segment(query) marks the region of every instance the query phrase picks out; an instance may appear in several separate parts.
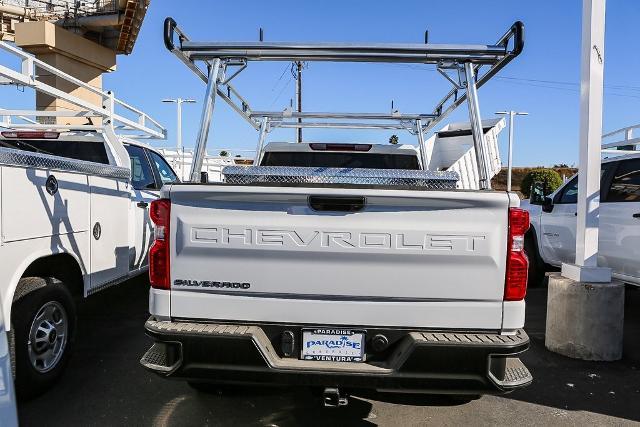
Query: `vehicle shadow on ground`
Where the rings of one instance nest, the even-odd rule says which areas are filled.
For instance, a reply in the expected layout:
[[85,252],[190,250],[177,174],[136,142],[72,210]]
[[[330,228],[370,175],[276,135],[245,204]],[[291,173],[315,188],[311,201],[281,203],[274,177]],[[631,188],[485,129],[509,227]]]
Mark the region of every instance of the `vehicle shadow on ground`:
[[[165,403],[152,423],[155,426],[183,425],[186,419],[190,418],[215,422],[225,425],[264,425],[268,426],[335,425],[369,426],[377,424],[376,415],[372,410],[373,406],[369,399],[406,406],[454,406],[463,404],[462,401],[447,397],[417,395],[357,392],[349,397],[349,403],[346,407],[332,408],[324,407],[319,392],[306,388],[258,387],[241,386],[204,393],[189,390],[183,395],[176,397]],[[215,418],[206,418],[211,415],[215,410]]]
[[[418,395],[355,392],[346,408],[324,408],[318,395],[305,388],[261,388],[249,386],[210,394],[196,392],[183,382],[166,380],[148,372],[140,366],[139,359],[152,343],[144,334],[143,325],[147,317],[148,283],[143,276],[88,298],[78,309],[79,325],[74,354],[65,373],[55,388],[39,398],[18,405],[21,425],[73,426],[78,425],[194,426],[209,425],[362,425],[415,423],[418,418],[424,422],[433,414],[444,416],[465,415],[471,420],[476,419],[478,412],[504,406],[504,401],[488,397],[466,404],[449,398]],[[599,363],[575,361],[544,350],[544,331],[546,287],[530,290],[527,300],[527,329],[532,341],[532,348],[522,358],[535,376],[534,383],[530,387],[505,396],[509,399],[537,404],[565,411],[584,411],[640,421],[640,361],[640,313],[636,308],[640,303],[640,291],[628,291],[627,306],[625,360],[613,363]]]
[[628,286],[626,290],[623,359],[616,362],[592,362],[572,359],[552,352],[546,349],[544,344],[546,317],[547,286],[546,279],[542,286],[529,290],[527,298],[527,316],[525,329],[531,338],[531,348],[520,357],[534,376],[534,382],[528,387],[505,396],[506,398],[557,408],[562,411],[584,411],[617,417],[640,422],[640,332],[640,289]]

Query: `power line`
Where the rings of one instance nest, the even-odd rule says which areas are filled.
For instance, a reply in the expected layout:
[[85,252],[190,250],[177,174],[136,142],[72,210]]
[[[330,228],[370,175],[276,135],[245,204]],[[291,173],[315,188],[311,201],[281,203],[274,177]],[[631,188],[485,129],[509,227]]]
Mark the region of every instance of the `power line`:
[[276,97],[271,103],[269,108],[273,107],[273,106],[279,99],[285,90],[285,88],[286,90],[293,79],[293,76],[291,76],[287,81],[280,91]]
[[276,88],[284,76],[289,67],[288,63],[284,68],[280,76],[276,82],[273,86],[271,90],[273,92]]
[[[539,79],[525,78],[510,76],[495,76],[494,80],[533,83],[538,83],[574,87],[577,92],[581,83],[564,81]],[[615,85],[605,84],[603,88],[613,90],[625,90],[640,91],[640,86],[626,85]],[[435,72],[436,70],[432,68],[426,68],[419,65],[411,64],[393,64],[393,65],[421,71]],[[563,89],[556,86],[542,86],[530,85],[536,87],[543,87],[562,90]],[[610,95],[637,98],[634,95],[620,94],[619,93]]]

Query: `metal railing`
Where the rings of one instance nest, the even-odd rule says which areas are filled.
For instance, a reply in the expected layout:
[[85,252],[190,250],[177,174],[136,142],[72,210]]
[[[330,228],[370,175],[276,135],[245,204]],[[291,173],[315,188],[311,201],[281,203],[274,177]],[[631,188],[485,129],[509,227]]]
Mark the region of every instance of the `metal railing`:
[[[4,65],[0,65],[0,84],[31,88],[36,91],[64,101],[78,108],[78,110],[48,111],[0,109],[0,127],[57,130],[98,130],[106,126],[111,127],[114,132],[129,138],[160,139],[164,140],[167,136],[167,131],[160,123],[140,110],[115,97],[113,91],[104,91],[88,84],[64,72],[5,42],[0,42],[0,53],[4,53],[13,59],[18,59],[20,63],[20,69],[13,69]],[[85,90],[101,99],[100,106],[65,92],[38,79],[38,74],[43,71]],[[87,118],[87,124],[56,124],[46,123],[51,118],[57,117]],[[93,118],[103,120],[103,126],[91,124]]]
[[627,154],[640,153],[640,137],[633,137],[634,130],[640,131],[640,124],[624,127],[607,133],[602,136],[603,141],[602,146],[602,151],[603,155],[613,155],[617,156]]

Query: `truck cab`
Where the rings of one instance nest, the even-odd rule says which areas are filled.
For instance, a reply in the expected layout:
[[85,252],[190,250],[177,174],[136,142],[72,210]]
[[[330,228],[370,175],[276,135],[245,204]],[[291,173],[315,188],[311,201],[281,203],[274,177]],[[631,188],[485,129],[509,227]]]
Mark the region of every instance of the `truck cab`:
[[[599,221],[600,225],[598,265],[611,268],[613,277],[631,284],[640,285],[640,196],[640,153],[604,159],[602,163]],[[533,191],[528,209],[530,213],[531,227],[527,240],[532,268],[530,272],[532,284],[541,280],[545,269],[545,264],[558,268],[564,263],[573,263],[575,259],[578,178],[576,174],[554,192],[546,197],[539,192]]]

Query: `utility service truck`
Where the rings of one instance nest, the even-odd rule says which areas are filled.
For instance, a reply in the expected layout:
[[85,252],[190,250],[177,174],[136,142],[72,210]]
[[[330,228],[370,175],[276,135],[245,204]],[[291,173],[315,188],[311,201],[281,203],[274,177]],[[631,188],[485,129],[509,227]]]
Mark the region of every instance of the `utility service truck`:
[[[171,168],[157,151],[142,142],[138,138],[165,139],[165,129],[140,111],[115,98],[111,92],[104,92],[80,81],[8,44],[0,42],[0,51],[20,60],[22,66],[18,71],[0,64],[0,76],[5,78],[4,83],[27,87],[65,101],[79,109],[72,111],[35,111],[0,109],[0,260],[0,292],[5,326],[8,332],[17,394],[21,397],[34,396],[52,385],[62,372],[69,358],[76,331],[76,301],[146,271],[148,250],[153,232],[148,212],[150,201],[157,199],[161,185],[177,180]],[[60,91],[38,79],[42,71],[103,97],[104,105],[97,106]],[[125,118],[124,113],[138,116],[135,120]],[[81,124],[65,123],[80,118]]]
[[[145,330],[156,341],[140,361],[145,367],[162,376],[186,380],[198,390],[212,383],[297,384],[321,388],[326,405],[344,405],[350,389],[365,388],[386,391],[463,394],[502,393],[529,384],[533,378],[517,356],[530,346],[523,328],[528,261],[522,245],[530,220],[514,193],[490,190],[491,161],[480,117],[476,89],[523,50],[523,25],[518,22],[494,45],[403,45],[192,42],[169,17],[165,23],[165,44],[208,84],[190,182],[164,185],[159,199],[150,205],[156,238],[150,251],[150,314]],[[254,111],[230,83],[250,62],[265,60],[354,61],[434,64],[454,87],[431,114],[282,112]],[[255,165],[224,167],[224,183],[201,183],[200,171],[215,97],[221,97],[259,131]],[[475,162],[477,190],[459,189],[459,172],[432,167],[425,133],[465,100],[469,103],[472,144],[469,161]],[[319,142],[294,144],[264,143],[271,128],[403,129],[416,136],[418,149],[388,145]]]

